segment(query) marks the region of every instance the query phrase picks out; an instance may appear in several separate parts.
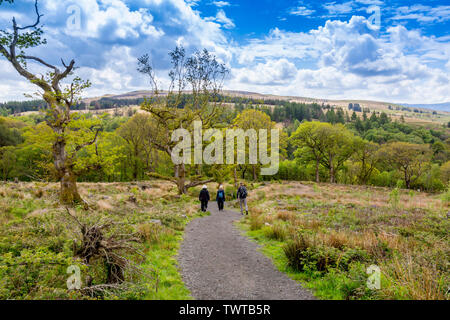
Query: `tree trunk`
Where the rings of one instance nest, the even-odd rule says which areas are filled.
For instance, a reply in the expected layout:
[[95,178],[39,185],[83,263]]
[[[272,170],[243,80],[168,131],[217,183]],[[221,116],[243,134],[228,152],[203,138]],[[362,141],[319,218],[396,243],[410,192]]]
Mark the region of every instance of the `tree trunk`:
[[335,183],[335,170],[333,162],[333,156],[330,155],[330,183]]
[[236,166],[233,171],[234,177],[234,183],[236,189],[238,186],[237,170]]
[[245,179],[245,175],[247,170],[244,166],[242,173],[242,179],[244,180]]
[[408,176],[407,172],[405,171],[404,175],[405,177],[405,182],[407,189],[410,189],[411,185],[411,180]]
[[315,171],[316,177],[316,183],[319,183],[320,181],[319,170],[320,164],[320,160],[316,160],[316,167]]
[[59,136],[53,146],[54,163],[60,182],[60,200],[62,204],[71,205],[82,202],[81,196],[79,195],[76,182],[77,178],[73,171],[72,164],[70,159],[68,159],[67,154],[65,149],[66,143],[65,139],[61,136]]
[[253,172],[253,180],[256,181],[257,179],[257,174],[256,165],[254,165],[252,166]]
[[180,164],[175,166],[175,177],[177,181],[177,183],[178,191],[180,195],[185,194],[187,193],[186,182],[186,175],[185,166],[184,164]]
[[133,172],[133,180],[136,181],[138,180],[138,156],[139,152],[136,146],[135,145],[134,155]]
[[63,204],[70,205],[83,202],[83,201],[77,190],[76,177],[73,173],[71,169],[66,168],[64,174],[61,179],[60,186],[61,184],[60,199]]

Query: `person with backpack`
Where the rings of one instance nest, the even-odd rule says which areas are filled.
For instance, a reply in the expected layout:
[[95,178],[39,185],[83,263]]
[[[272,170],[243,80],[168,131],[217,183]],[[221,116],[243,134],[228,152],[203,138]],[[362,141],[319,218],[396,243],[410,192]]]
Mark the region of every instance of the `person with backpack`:
[[237,198],[239,202],[241,210],[241,214],[244,215],[244,207],[245,209],[246,215],[248,215],[248,210],[247,199],[248,193],[244,183],[240,183],[240,187],[238,189],[237,194]]
[[221,185],[219,188],[219,189],[216,196],[216,200],[218,204],[219,211],[223,211],[224,210],[225,194],[224,187]]
[[202,212],[206,212],[208,205],[208,203],[210,199],[210,195],[206,185],[204,185],[201,191],[199,196],[199,200],[201,203],[201,210]]

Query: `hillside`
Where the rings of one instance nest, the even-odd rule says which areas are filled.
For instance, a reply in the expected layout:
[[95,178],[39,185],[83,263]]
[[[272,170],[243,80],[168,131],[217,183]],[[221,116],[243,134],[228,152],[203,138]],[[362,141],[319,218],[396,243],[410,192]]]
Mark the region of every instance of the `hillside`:
[[[406,122],[422,124],[438,123],[443,124],[450,121],[450,103],[441,104],[419,105],[409,105],[403,104],[401,105],[393,103],[367,100],[336,100],[322,99],[294,96],[282,96],[241,91],[226,90],[222,92],[226,96],[257,100],[276,100],[293,102],[310,104],[315,103],[322,105],[328,105],[348,110],[349,104],[358,104],[364,109],[370,109],[370,111],[385,112],[390,115],[395,119],[399,119],[402,115]],[[88,105],[103,98],[107,98],[115,100],[138,99],[151,96],[153,92],[144,90],[142,91],[137,91],[116,95],[106,95],[97,97],[82,99]],[[163,91],[161,94],[164,95]]]

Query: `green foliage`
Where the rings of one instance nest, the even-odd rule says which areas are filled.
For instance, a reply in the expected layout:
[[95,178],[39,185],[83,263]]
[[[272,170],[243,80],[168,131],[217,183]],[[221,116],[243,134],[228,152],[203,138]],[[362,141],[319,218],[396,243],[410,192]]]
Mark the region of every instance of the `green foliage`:
[[361,262],[366,262],[369,260],[369,256],[366,251],[350,248],[341,250],[337,248],[317,244],[309,240],[307,240],[305,236],[301,235],[294,240],[285,245],[284,250],[290,266],[297,271],[312,271],[327,272],[331,269],[338,269],[348,271],[351,263],[356,261]]
[[441,196],[442,202],[447,206],[449,206],[450,204],[450,185],[448,185],[446,190]]
[[271,226],[264,227],[264,231],[265,235],[267,238],[276,240],[281,241],[285,240],[287,236],[287,232],[285,227],[282,223],[277,223]]
[[[75,257],[81,236],[78,224],[68,217],[64,209],[55,204],[52,194],[56,193],[57,185],[44,183],[24,184],[10,184],[0,187],[0,205],[5,209],[0,216],[0,299],[88,299],[92,298],[77,291],[67,291],[67,267],[74,264],[80,266],[82,285],[84,287],[89,276],[93,278],[93,285],[105,283],[107,274],[104,263],[93,258],[87,266]],[[178,270],[175,257],[182,239],[184,227],[193,217],[195,203],[188,197],[178,199],[174,193],[170,193],[172,201],[163,205],[159,200],[162,190],[156,182],[151,188],[151,192],[139,189],[130,184],[92,184],[88,187],[82,184],[80,188],[89,188],[89,200],[105,208],[92,206],[89,213],[77,208],[75,215],[84,223],[102,223],[107,220],[114,221],[114,226],[105,233],[105,238],[117,233],[124,235],[131,234],[136,235],[136,241],[128,244],[139,249],[145,256],[140,256],[125,252],[120,254],[142,270],[142,274],[132,274],[131,269],[126,272],[127,288],[112,291],[96,296],[97,299],[190,299],[190,294],[184,285]],[[115,201],[116,196],[123,196],[124,188],[133,192],[138,199],[137,203]],[[39,195],[38,189],[45,195]]]
[[400,197],[400,192],[398,187],[397,187],[391,191],[389,195],[389,201],[391,205],[394,209],[397,209],[399,205]]

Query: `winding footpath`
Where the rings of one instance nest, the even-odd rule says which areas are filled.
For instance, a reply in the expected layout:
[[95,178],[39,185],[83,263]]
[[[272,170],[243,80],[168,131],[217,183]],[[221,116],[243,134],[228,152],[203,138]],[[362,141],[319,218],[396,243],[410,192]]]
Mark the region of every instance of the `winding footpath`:
[[259,251],[259,246],[244,236],[232,223],[243,217],[238,213],[228,210],[219,212],[216,202],[210,202],[208,209],[212,216],[196,219],[186,227],[184,240],[179,251],[178,261],[184,282],[194,298],[200,300],[309,300],[314,299],[313,295],[298,283],[277,270],[270,260]]

